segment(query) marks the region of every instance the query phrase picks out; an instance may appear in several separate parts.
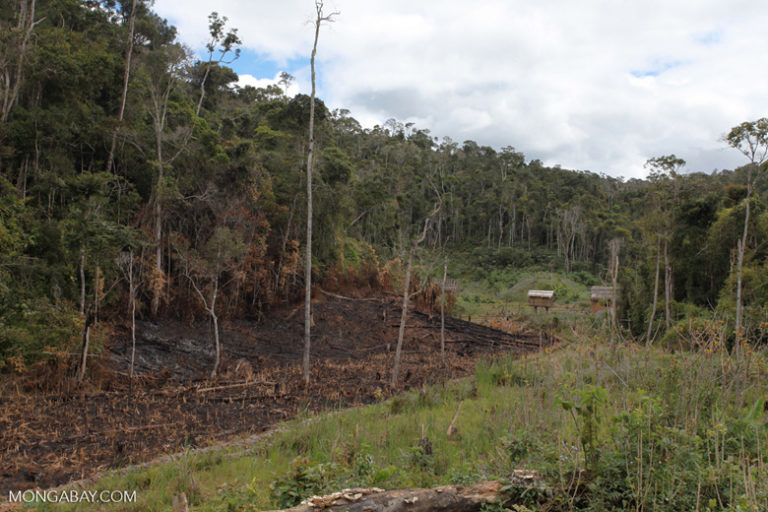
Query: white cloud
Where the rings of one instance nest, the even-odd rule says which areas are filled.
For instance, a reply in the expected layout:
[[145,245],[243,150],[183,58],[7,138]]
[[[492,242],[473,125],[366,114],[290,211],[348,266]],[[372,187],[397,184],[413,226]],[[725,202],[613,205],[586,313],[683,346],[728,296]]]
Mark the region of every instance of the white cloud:
[[[249,74],[240,74],[237,84],[239,87],[252,86],[258,88],[264,88],[271,85],[278,85],[280,81],[280,72],[272,78],[258,78]],[[293,96],[299,93],[299,87],[295,82],[291,82],[285,91],[285,94],[289,96]]]
[[[625,176],[643,176],[642,162],[650,157],[673,152],[689,161],[689,169],[706,171],[743,164],[742,157],[719,142],[721,135],[740,122],[768,115],[768,97],[764,92],[768,69],[761,65],[768,42],[768,12],[745,0],[612,2],[608,0],[530,2],[494,0],[421,0],[326,0],[326,10],[340,10],[335,23],[322,27],[318,52],[318,70],[324,99],[330,107],[346,107],[366,126],[391,118],[414,121],[434,134],[499,147],[509,145],[548,164]],[[207,14],[214,9],[230,18],[247,47],[279,63],[308,58],[311,47],[313,7],[311,0],[272,2],[236,0],[156,0],[155,9],[178,26],[181,39],[193,46],[201,46],[206,38]],[[286,70],[296,76],[301,91],[308,91],[308,66]]]

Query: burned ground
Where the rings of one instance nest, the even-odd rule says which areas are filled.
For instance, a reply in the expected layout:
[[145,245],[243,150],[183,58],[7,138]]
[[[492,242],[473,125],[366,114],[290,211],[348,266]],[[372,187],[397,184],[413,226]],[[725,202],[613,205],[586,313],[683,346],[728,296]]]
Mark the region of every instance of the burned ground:
[[[137,375],[132,386],[128,385],[127,333],[122,331],[100,357],[100,382],[60,393],[25,391],[20,380],[4,382],[0,403],[0,496],[9,490],[55,486],[111,468],[142,462],[163,455],[261,432],[303,410],[314,411],[371,402],[390,395],[389,382],[401,311],[392,295],[370,299],[349,299],[322,294],[313,305],[314,313],[311,387],[304,388],[300,368],[303,326],[302,307],[277,311],[262,321],[238,321],[227,324],[222,331],[223,367],[217,380],[206,379],[214,358],[209,327],[174,322],[140,323],[136,352]],[[529,352],[551,342],[549,337],[528,332],[505,332],[453,318],[446,318],[446,365],[440,361],[440,317],[413,311],[409,314],[398,390],[471,374],[479,357],[504,351]]]

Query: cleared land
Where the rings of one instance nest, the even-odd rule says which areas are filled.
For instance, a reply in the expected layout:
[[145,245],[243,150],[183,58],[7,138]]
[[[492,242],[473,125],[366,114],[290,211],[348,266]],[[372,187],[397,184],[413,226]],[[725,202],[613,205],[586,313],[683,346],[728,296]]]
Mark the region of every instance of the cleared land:
[[[264,431],[276,423],[304,412],[371,402],[393,394],[388,386],[400,314],[394,295],[363,299],[350,299],[321,295],[314,304],[312,385],[305,390],[300,375],[303,321],[296,307],[274,312],[265,321],[237,321],[224,326],[222,342],[224,358],[220,377],[215,382],[205,379],[214,360],[209,327],[174,322],[140,323],[137,356],[138,377],[130,388],[127,377],[127,332],[120,332],[95,365],[90,386],[54,393],[43,391],[45,375],[5,383],[0,400],[0,494],[19,489],[55,486],[109,469],[145,461],[189,447],[208,445]],[[507,332],[453,318],[446,320],[446,366],[440,361],[440,316],[413,311],[409,315],[399,387],[395,392],[473,373],[478,357],[499,352],[528,353],[553,342],[549,335],[522,331]]]

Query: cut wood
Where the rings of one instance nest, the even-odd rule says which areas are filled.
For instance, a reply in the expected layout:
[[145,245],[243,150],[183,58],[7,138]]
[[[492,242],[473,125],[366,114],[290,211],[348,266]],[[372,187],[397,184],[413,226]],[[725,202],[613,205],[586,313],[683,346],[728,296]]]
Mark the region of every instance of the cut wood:
[[446,486],[429,489],[414,489],[387,491],[376,488],[358,488],[350,489],[322,497],[315,496],[307,500],[300,505],[286,510],[292,512],[315,512],[319,510],[325,510],[337,512],[424,512],[440,511],[449,512],[472,512],[480,510],[484,504],[496,502],[502,486],[501,481],[482,482],[472,487],[456,485]]
[[[295,507],[288,509],[284,512],[317,512],[322,510],[330,512],[477,512],[490,503],[499,503],[505,506],[515,504],[515,496],[527,495],[532,490],[542,496],[549,495],[549,491],[538,472],[517,469],[509,478],[509,482],[491,481],[478,483],[472,486],[452,485],[437,487],[430,489],[411,489],[387,491],[377,488],[359,488],[347,489],[325,496],[313,496]],[[512,491],[510,496],[506,491]]]

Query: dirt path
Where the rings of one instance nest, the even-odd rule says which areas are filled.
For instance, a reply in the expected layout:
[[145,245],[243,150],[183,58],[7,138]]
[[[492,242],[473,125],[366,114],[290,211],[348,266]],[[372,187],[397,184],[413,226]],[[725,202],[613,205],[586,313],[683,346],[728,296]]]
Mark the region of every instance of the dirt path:
[[[237,321],[223,328],[223,374],[213,383],[205,379],[213,360],[208,325],[193,327],[179,322],[141,323],[137,353],[138,383],[130,391],[126,379],[127,361],[122,340],[109,349],[110,370],[99,377],[100,386],[60,395],[12,391],[7,383],[0,397],[0,496],[12,490],[57,486],[108,469],[139,463],[191,447],[205,446],[266,431],[271,425],[294,416],[298,410],[318,411],[326,408],[369,403],[393,393],[387,386],[401,310],[388,299],[352,300],[323,296],[314,305],[312,384],[308,390],[301,383],[302,317],[289,308],[262,322]],[[527,332],[509,333],[452,318],[446,321],[447,366],[443,369],[439,355],[439,318],[414,311],[409,315],[399,390],[472,373],[479,357],[503,351],[531,352],[551,342],[550,338]]]

